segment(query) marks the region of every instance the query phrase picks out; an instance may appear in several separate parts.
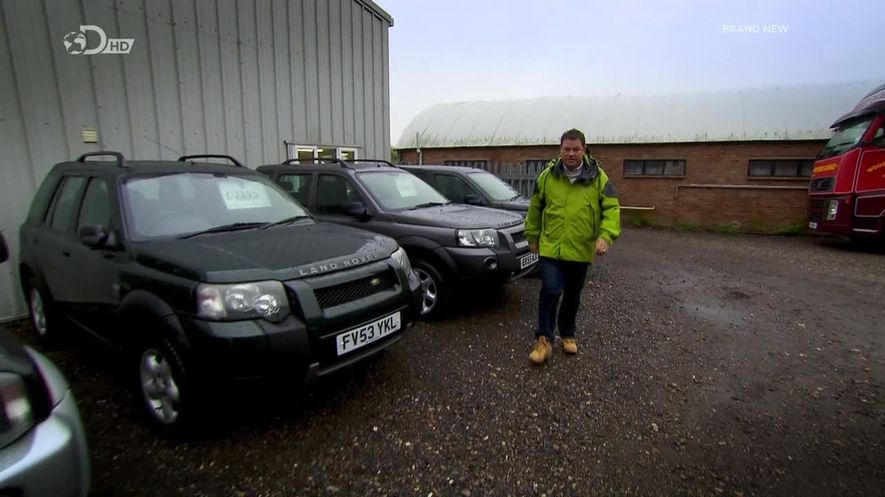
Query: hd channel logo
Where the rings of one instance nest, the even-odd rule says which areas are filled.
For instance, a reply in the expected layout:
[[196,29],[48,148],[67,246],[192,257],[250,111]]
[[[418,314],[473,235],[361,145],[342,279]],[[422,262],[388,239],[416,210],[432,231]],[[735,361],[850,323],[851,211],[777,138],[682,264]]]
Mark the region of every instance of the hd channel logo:
[[[63,44],[67,53],[71,55],[123,54],[129,54],[134,43],[134,39],[122,39],[108,38],[104,30],[98,26],[92,25],[81,25],[78,31],[74,31],[65,35],[63,39]],[[87,32],[92,32],[96,34],[98,38],[98,45],[93,47],[88,47]]]

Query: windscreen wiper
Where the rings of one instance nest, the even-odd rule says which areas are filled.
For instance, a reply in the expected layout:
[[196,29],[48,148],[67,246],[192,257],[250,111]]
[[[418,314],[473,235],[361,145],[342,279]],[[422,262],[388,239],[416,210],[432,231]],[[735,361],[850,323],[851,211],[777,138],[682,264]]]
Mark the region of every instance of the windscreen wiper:
[[311,218],[307,215],[298,215],[296,216],[289,217],[278,221],[264,224],[260,229],[264,230],[272,227],[291,223],[297,220],[305,218]]
[[521,194],[517,193],[515,196],[510,199],[511,201],[519,199],[521,196]]
[[180,236],[179,239],[186,239],[205,234],[225,232],[235,231],[259,227],[264,225],[266,223],[254,222],[237,222],[218,226]]
[[430,207],[447,205],[453,202],[449,201],[446,201],[448,202],[427,202],[416,205],[410,208],[409,210],[414,210],[422,208]]

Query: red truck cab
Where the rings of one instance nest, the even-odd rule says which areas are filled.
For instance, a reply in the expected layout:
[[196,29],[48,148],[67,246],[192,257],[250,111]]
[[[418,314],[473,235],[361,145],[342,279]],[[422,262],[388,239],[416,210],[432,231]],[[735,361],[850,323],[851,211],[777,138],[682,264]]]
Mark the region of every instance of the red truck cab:
[[816,160],[809,185],[809,228],[819,232],[847,236],[853,239],[885,238],[885,85],[881,85],[862,98],[852,111],[842,116],[830,126],[835,132]]

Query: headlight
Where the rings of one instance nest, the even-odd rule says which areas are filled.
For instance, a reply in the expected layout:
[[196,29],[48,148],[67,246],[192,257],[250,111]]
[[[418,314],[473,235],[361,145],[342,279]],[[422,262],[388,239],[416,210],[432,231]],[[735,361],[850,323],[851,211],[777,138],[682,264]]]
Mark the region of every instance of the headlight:
[[411,266],[410,261],[404,249],[401,247],[391,255],[391,259],[401,267],[404,271],[406,275],[410,274],[412,270]]
[[277,281],[265,281],[261,282],[224,285],[200,284],[197,290],[197,299],[198,315],[205,318],[217,320],[233,320],[261,318],[274,322],[279,322],[286,318],[290,311],[287,297],[283,285]]
[[832,220],[836,219],[838,210],[839,200],[830,200],[826,218],[828,220]]
[[0,411],[0,432],[5,435],[22,433],[32,425],[34,416],[28,394],[27,388],[22,377],[14,373],[4,372],[0,374]]
[[457,230],[458,245],[465,247],[495,247],[499,245],[498,234],[494,229],[481,229],[477,230]]

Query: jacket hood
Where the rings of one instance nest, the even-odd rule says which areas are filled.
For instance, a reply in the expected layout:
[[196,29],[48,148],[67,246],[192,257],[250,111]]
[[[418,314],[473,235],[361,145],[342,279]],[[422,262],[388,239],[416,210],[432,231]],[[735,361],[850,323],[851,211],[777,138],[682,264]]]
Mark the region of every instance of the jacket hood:
[[[599,172],[599,164],[597,160],[588,154],[584,154],[583,167],[578,177],[575,181],[576,183],[587,184],[595,179]],[[561,157],[556,157],[555,163],[551,172],[553,176],[558,178],[565,175],[565,167]]]
[[468,229],[489,228],[504,228],[523,223],[523,217],[515,212],[462,204],[451,203],[444,205],[394,213],[394,217],[397,222],[420,225]]
[[300,225],[272,227],[266,230],[256,229],[200,235],[193,238],[139,242],[134,247],[135,259],[140,263],[161,271],[208,283],[229,283],[266,280],[291,280],[353,267],[385,259],[398,248],[393,239],[361,230],[324,223],[311,223]]

